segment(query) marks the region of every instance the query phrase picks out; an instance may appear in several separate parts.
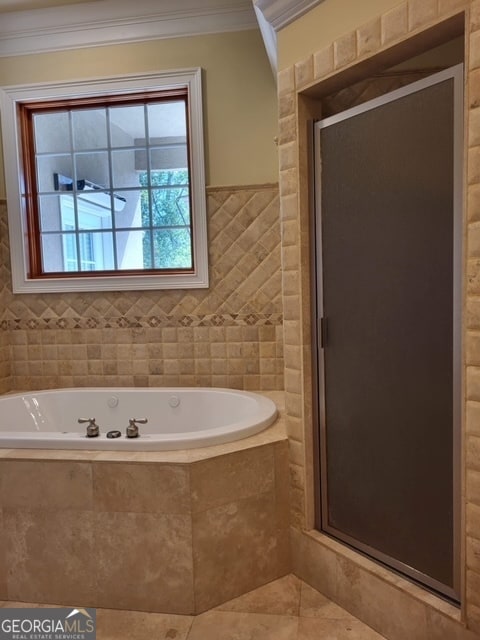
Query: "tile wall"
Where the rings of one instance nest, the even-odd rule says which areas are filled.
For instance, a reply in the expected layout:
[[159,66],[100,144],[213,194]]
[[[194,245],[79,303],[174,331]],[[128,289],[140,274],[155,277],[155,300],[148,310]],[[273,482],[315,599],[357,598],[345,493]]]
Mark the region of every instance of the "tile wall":
[[[279,140],[284,312],[284,341],[287,430],[289,435],[291,472],[293,564],[296,573],[391,639],[416,638],[476,638],[480,630],[480,300],[480,0],[408,0],[322,49],[280,72],[278,80],[279,98]],[[466,560],[463,568],[465,579],[462,612],[443,606],[442,602],[387,571],[379,572],[376,565],[315,532],[313,523],[312,392],[310,313],[310,271],[307,166],[306,119],[320,115],[313,99],[303,99],[302,93],[341,73],[355,78],[355,64],[366,63],[373,56],[403,43],[459,13],[465,21],[466,55],[466,98],[465,111],[467,150],[466,180],[465,253],[464,286],[465,292],[464,329],[465,423],[464,438],[465,518],[462,539]],[[367,601],[357,597],[359,584],[369,591]]]
[[257,390],[283,389],[283,359],[279,208],[278,190],[276,184],[249,187],[209,188],[207,197],[210,271],[210,288],[201,290],[25,295],[11,293],[6,202],[0,202],[0,357],[0,391],[79,386],[218,386]]
[[8,339],[8,333],[5,331],[0,331],[0,393],[7,393],[11,388],[11,374],[10,349]]
[[10,267],[8,241],[8,229],[6,219],[6,206],[4,202],[0,200],[0,393],[5,393],[11,389],[11,367],[8,325],[7,321],[4,319],[6,311],[5,305],[8,294],[8,290],[10,277]]

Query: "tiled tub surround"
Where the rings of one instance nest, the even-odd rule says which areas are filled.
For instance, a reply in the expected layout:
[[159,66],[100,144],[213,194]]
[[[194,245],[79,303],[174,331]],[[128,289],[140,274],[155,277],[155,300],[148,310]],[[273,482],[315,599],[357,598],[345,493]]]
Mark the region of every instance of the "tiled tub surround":
[[[0,600],[89,606],[180,614],[199,613],[288,573],[290,569],[288,533],[288,447],[282,419],[262,433],[231,444],[184,451],[132,453],[0,450],[0,495],[1,499],[0,538]],[[270,396],[280,403],[282,394],[278,392]]]
[[6,203],[0,201],[0,349],[5,357],[0,368],[0,391],[14,390],[90,386],[215,386],[258,390],[283,388],[283,357],[279,206],[278,189],[275,184],[247,187],[209,188],[207,194],[210,273],[210,288],[193,290],[28,295],[13,295],[11,291]]
[[[480,0],[408,0],[340,38],[279,73],[279,145],[283,278],[286,421],[289,444],[291,471],[292,536],[293,566],[295,573],[391,640],[472,640],[480,635],[480,401],[480,254],[478,241],[480,214]],[[356,64],[364,62],[372,74],[375,68],[374,56],[394,47],[403,47],[407,40],[464,11],[466,54],[466,164],[465,191],[466,213],[464,226],[465,244],[464,283],[465,297],[464,323],[465,423],[463,438],[464,522],[462,529],[464,592],[462,612],[314,530],[312,406],[310,260],[307,121],[320,116],[318,100],[301,95],[328,80],[330,92],[341,87],[339,78],[350,78],[351,83],[359,80]],[[417,52],[410,47],[409,56]]]

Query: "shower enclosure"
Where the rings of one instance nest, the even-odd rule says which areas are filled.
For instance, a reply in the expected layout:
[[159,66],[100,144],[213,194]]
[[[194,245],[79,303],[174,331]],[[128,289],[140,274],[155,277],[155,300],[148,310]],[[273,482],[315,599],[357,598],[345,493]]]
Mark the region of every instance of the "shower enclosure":
[[315,124],[316,273],[319,448],[317,528],[453,600],[459,600],[459,512],[460,498],[459,463],[461,360],[461,327],[462,129],[463,67],[458,65]]

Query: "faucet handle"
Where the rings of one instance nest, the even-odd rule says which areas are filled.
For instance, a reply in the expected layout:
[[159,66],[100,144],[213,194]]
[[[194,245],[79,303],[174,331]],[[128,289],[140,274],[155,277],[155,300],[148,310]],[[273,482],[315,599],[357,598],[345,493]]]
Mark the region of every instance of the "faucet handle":
[[82,424],[87,423],[86,433],[86,437],[99,437],[99,427],[96,423],[95,418],[79,418],[77,423]]
[[146,424],[149,420],[146,418],[129,418],[129,424],[126,430],[126,434],[127,438],[135,438],[139,436],[138,424]]

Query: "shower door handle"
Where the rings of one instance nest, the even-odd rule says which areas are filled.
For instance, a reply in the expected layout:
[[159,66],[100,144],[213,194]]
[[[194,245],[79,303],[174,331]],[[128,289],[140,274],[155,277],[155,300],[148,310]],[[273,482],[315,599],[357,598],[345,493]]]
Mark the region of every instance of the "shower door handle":
[[318,342],[321,349],[325,349],[327,345],[328,332],[327,331],[327,318],[322,316],[319,320],[318,329]]

